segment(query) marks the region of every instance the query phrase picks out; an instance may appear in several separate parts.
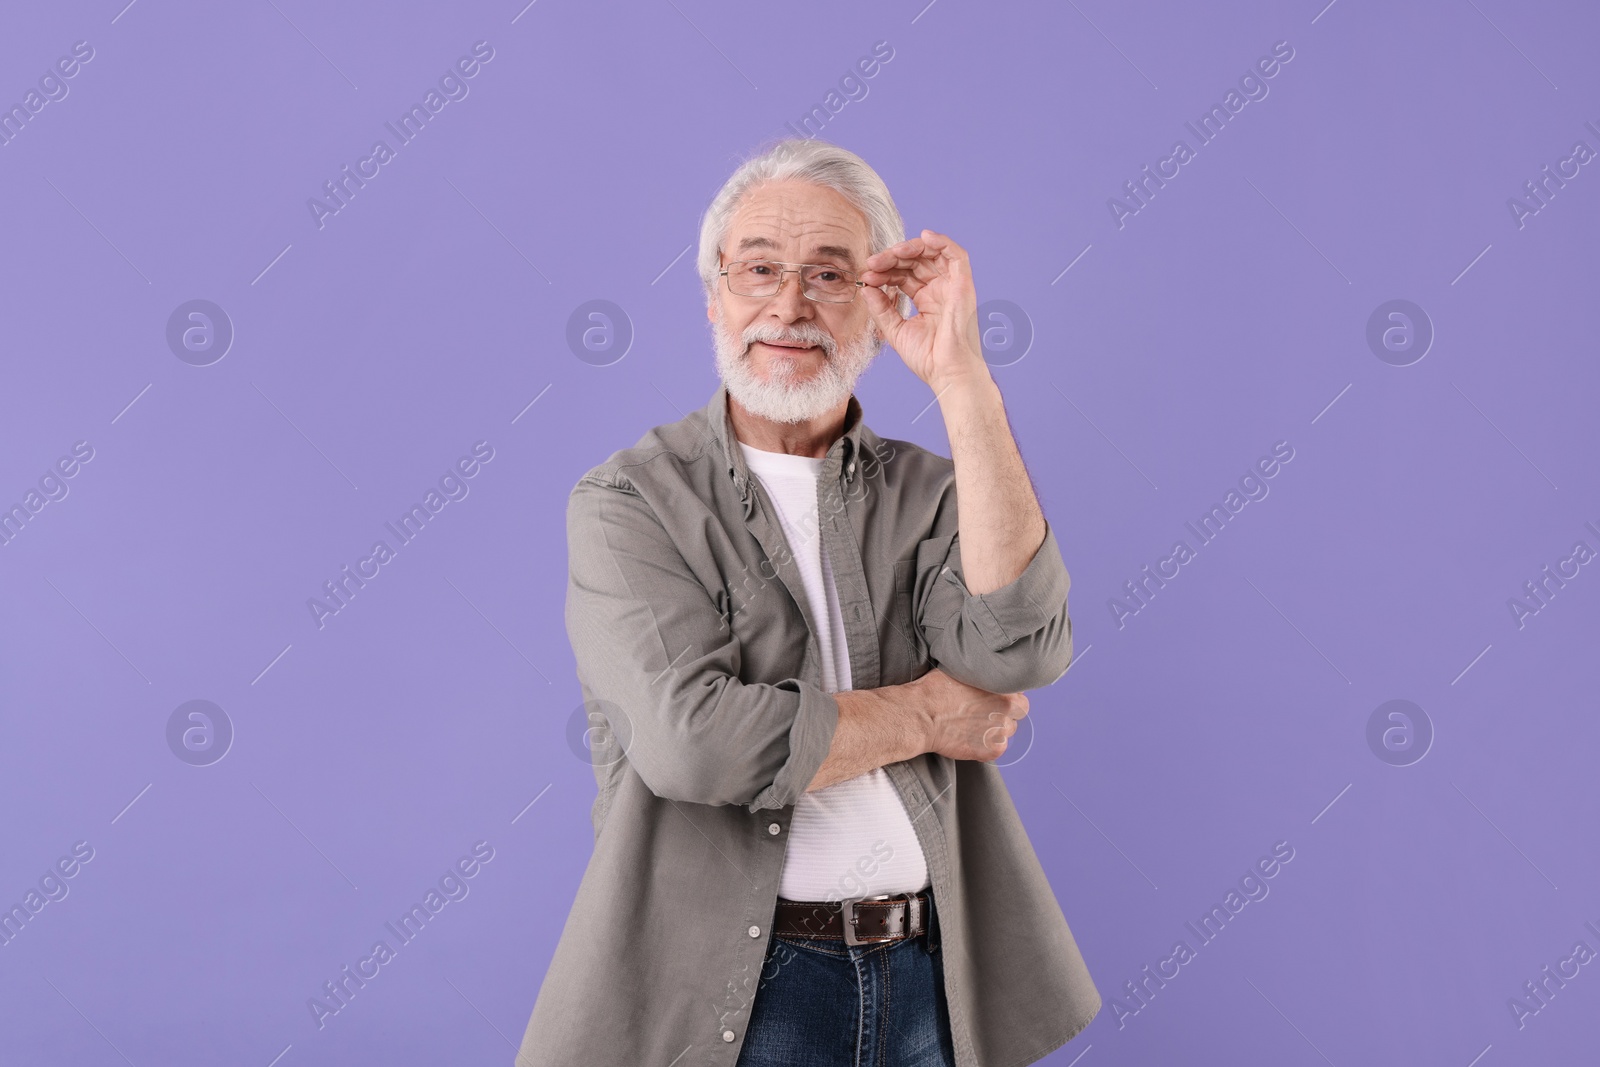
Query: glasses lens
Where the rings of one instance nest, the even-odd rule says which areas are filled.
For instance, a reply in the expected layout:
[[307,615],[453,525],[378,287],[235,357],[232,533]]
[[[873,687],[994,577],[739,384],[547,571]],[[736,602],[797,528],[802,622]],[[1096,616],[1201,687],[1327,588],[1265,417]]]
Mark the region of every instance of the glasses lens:
[[772,263],[764,261],[738,261],[728,265],[728,279],[730,290],[738,295],[755,296],[770,296],[777,291],[781,275],[778,268]]
[[804,269],[803,277],[807,295],[814,299],[832,302],[848,301],[853,298],[856,287],[854,276],[848,272],[835,268],[824,266],[809,266]]

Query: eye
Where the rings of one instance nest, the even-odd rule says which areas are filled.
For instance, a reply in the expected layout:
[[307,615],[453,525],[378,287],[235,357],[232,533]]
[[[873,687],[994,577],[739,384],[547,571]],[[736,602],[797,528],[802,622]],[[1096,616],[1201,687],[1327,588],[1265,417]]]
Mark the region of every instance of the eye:
[[771,272],[772,268],[771,264],[764,262],[755,262],[748,265],[747,269],[750,273],[767,272]]

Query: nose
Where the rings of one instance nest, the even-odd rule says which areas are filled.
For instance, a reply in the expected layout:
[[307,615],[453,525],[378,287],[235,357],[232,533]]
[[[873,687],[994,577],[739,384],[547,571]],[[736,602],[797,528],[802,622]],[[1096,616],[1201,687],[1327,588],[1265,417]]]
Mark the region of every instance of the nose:
[[812,314],[811,301],[804,296],[801,276],[797,273],[785,273],[778,293],[772,297],[769,307],[778,318],[786,324],[802,319],[810,318]]

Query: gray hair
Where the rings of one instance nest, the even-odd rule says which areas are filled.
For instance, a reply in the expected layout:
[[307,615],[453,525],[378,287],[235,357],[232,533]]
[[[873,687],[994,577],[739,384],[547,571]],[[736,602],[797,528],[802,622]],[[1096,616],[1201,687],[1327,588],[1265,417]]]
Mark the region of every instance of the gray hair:
[[[801,180],[835,190],[863,213],[869,226],[869,256],[906,239],[904,223],[883,180],[861,157],[842,147],[813,138],[789,138],[780,141],[744,162],[728,179],[711,202],[701,221],[698,267],[708,303],[715,299],[718,287],[721,256],[735,210],[743,196],[757,185],[768,181]],[[911,300],[901,292],[898,302],[901,317],[910,316]]]

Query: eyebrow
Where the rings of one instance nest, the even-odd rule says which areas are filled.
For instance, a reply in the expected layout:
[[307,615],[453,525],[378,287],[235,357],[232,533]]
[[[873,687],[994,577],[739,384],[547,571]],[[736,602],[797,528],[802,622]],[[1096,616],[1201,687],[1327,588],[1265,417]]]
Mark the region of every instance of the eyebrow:
[[[852,270],[855,266],[855,260],[850,250],[841,245],[815,245],[811,254],[815,257],[831,257]],[[753,249],[776,249],[776,243],[767,237],[751,236],[743,239],[737,248],[740,253]]]

